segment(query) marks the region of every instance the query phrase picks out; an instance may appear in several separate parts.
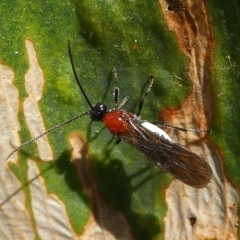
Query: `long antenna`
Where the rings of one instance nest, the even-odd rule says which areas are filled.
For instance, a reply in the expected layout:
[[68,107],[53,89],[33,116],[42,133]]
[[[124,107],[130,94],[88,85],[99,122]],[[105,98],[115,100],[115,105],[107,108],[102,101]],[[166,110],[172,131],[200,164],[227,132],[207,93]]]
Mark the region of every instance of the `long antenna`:
[[33,142],[47,134],[57,129],[62,127],[67,124],[72,122],[86,115],[89,115],[92,111],[94,108],[92,104],[90,102],[86,94],[83,89],[78,77],[74,66],[73,59],[70,46],[70,41],[68,41],[68,49],[71,65],[76,81],[83,95],[91,109],[90,111],[83,113],[68,120],[60,124],[54,126],[43,133],[34,138],[29,140],[11,152],[6,159],[7,160],[16,152]]
[[33,142],[42,137],[50,132],[54,131],[55,130],[62,127],[67,124],[72,122],[86,115],[89,115],[91,111],[89,111],[74,117],[60,124],[56,125],[53,127],[49,129],[45,132],[32,139],[31,139],[24,143],[20,146],[10,153],[6,159],[7,160],[16,152],[18,151],[27,145],[28,145]]
[[87,96],[81,84],[77,75],[76,70],[74,66],[72,54],[70,44],[70,40],[68,40],[68,50],[70,59],[73,72],[77,83],[83,95],[91,109],[95,109],[94,108]]

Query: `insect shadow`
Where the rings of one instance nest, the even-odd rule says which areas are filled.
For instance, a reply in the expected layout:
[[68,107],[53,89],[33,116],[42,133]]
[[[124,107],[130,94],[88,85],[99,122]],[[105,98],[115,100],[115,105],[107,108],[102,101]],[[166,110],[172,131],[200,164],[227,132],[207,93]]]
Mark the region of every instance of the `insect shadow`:
[[[81,92],[90,108],[87,112],[78,115],[64,122],[54,126],[38,136],[24,143],[9,154],[7,159],[15,153],[27,145],[35,141],[45,135],[74,121],[87,115],[90,116],[90,119],[95,122],[103,122],[105,126],[114,137],[118,138],[117,142],[123,141],[134,147],[146,157],[150,161],[179,180],[188,185],[195,188],[203,188],[207,186],[211,180],[213,173],[211,168],[207,162],[199,156],[188,149],[172,141],[168,134],[160,128],[153,124],[147,121],[141,120],[140,117],[146,97],[152,88],[154,80],[154,75],[150,73],[150,80],[147,89],[138,102],[138,109],[136,115],[122,108],[128,99],[126,96],[120,103],[119,99],[119,95],[118,79],[116,70],[114,67],[113,71],[115,82],[114,91],[114,96],[115,108],[108,110],[106,104],[99,102],[93,105],[84,90],[81,82],[78,77],[74,64],[70,46],[70,42],[68,42],[68,49],[72,68],[76,82]],[[182,130],[182,128],[172,126],[171,128]],[[164,126],[171,126],[167,124]],[[189,131],[185,129],[184,131]]]
[[[121,157],[113,157],[112,150],[116,147],[115,142],[109,140],[101,151],[102,155],[93,155],[89,159],[88,149],[84,145],[80,152],[81,158],[74,160],[81,180],[84,191],[88,196],[90,200],[90,209],[99,225],[104,230],[108,231],[118,239],[123,239],[126,237],[124,231],[121,231],[122,222],[119,222],[119,212],[124,216],[128,225],[130,224],[131,232],[134,236],[134,239],[151,239],[161,231],[159,220],[154,214],[149,214],[142,211],[132,210],[133,193],[140,196],[145,184],[148,184],[144,188],[148,188],[154,178],[159,177],[163,173],[153,169],[150,163],[146,166],[143,161],[143,167],[136,167],[136,171],[130,174],[130,175],[126,173],[126,168],[124,165]],[[139,193],[138,190],[142,190]],[[134,153],[132,155],[136,156]],[[152,201],[150,197],[150,202]]]

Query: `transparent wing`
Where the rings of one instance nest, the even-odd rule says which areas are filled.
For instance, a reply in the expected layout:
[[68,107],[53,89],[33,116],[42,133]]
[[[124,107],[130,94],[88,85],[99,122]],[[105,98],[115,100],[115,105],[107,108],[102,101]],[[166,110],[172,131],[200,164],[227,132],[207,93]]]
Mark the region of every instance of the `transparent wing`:
[[199,156],[186,148],[178,144],[172,142],[150,131],[143,127],[138,119],[132,119],[126,123],[128,132],[117,136],[120,137],[119,138],[133,146],[146,156],[146,158],[154,163],[161,168],[175,177],[175,178],[192,187],[198,188],[202,188],[207,186],[211,179],[213,174],[211,168],[207,162]]
[[[143,153],[149,160],[153,162],[164,170],[172,175],[177,179],[190,186],[197,188],[202,188],[207,186],[210,181],[212,177],[212,171],[208,163],[203,159],[196,154],[181,146],[174,143],[170,143],[166,148],[166,145],[162,146],[153,142],[141,142],[140,145],[145,144],[145,148],[141,149],[141,145],[139,151]],[[152,152],[149,154],[147,153]]]

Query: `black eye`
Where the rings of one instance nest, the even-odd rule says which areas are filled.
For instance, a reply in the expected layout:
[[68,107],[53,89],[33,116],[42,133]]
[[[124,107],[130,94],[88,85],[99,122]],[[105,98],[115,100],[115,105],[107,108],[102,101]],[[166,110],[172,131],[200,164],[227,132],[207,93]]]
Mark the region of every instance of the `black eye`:
[[95,104],[93,109],[90,114],[91,119],[94,121],[101,121],[103,118],[107,110],[107,106],[103,103],[99,102]]

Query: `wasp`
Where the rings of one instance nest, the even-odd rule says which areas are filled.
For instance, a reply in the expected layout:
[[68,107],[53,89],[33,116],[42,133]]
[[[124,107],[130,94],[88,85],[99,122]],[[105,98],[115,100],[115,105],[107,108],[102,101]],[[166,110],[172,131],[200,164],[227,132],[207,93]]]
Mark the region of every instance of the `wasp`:
[[[87,103],[90,108],[90,110],[51,128],[40,135],[24,143],[13,151],[7,158],[8,159],[12,154],[50,132],[59,128],[84,116],[89,115],[92,121],[101,121],[114,137],[118,138],[117,142],[123,141],[134,147],[146,157],[150,161],[165,171],[171,174],[175,178],[188,185],[195,188],[203,188],[207,186],[211,179],[213,174],[211,168],[207,162],[195,153],[184,147],[172,141],[166,132],[154,124],[147,121],[141,120],[140,116],[144,103],[145,98],[151,90],[154,80],[153,74],[150,74],[150,82],[148,88],[141,98],[138,105],[138,112],[135,114],[121,108],[127,100],[127,97],[119,104],[119,90],[116,70],[114,67],[113,71],[115,79],[114,94],[115,108],[108,111],[106,104],[99,102],[93,105],[86,94],[78,77],[74,64],[70,46],[70,42],[68,42],[68,49],[71,65],[76,82]],[[180,128],[175,127],[176,129],[185,130]]]

